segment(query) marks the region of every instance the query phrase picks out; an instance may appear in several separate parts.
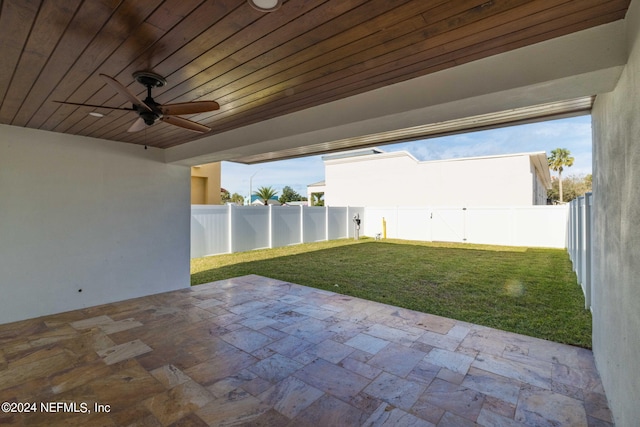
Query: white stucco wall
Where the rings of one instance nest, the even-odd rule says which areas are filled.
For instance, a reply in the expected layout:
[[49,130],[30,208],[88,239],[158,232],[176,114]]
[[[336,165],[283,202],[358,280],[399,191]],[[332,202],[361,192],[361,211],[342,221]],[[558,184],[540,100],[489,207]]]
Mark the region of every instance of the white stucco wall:
[[541,178],[532,163],[530,166],[530,171],[533,185],[532,190],[532,203],[535,205],[546,205],[547,201],[547,190]]
[[0,324],[13,321],[182,288],[189,286],[190,172],[188,167],[165,164],[162,151],[140,146],[0,125]]
[[[369,155],[325,161],[325,206],[383,206],[388,203],[399,204],[414,204],[423,199],[423,195],[417,189],[420,178],[417,174],[417,163],[415,159],[402,152]],[[416,183],[415,187],[410,183]]]
[[325,161],[326,204],[330,206],[511,206],[532,206],[534,199],[534,175],[532,175],[529,155],[485,157],[480,158],[419,162],[406,152],[390,152],[356,157],[330,160]]
[[640,419],[640,264],[640,162],[640,63],[640,1],[633,0],[626,18],[629,32],[630,58],[614,91],[597,97],[592,113],[594,149],[593,158],[593,228],[592,277],[593,343],[596,362],[618,427],[637,426]]

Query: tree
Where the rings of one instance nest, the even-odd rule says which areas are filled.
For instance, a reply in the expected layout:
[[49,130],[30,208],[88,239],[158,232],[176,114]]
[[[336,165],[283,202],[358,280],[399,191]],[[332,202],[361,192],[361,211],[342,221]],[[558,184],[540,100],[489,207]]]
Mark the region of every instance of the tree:
[[243,205],[244,203],[244,197],[241,195],[237,193],[230,194],[228,190],[221,188],[221,198],[222,204],[233,203],[237,204],[238,205]]
[[563,148],[558,148],[551,151],[551,154],[548,158],[548,162],[550,169],[558,172],[559,192],[559,200],[562,204],[563,200],[562,173],[565,167],[571,167],[573,164],[575,159],[570,156],[570,150]]
[[270,186],[269,187],[265,187],[263,186],[258,189],[254,194],[256,196],[264,202],[264,205],[268,205],[268,200],[277,195],[277,191]]
[[293,201],[306,201],[307,199],[308,198],[302,196],[290,187],[289,186],[285,186],[282,190],[282,194],[279,199],[279,202],[284,204],[285,203]]
[[237,193],[230,194],[228,189],[221,188],[220,191],[220,197],[222,200],[222,204],[225,205],[228,203],[234,203],[237,205],[244,205],[244,197]]
[[221,188],[221,203],[224,204],[228,203],[230,201],[231,197],[229,191],[223,188]]
[[230,196],[230,200],[229,201],[238,205],[243,205],[244,203],[244,197],[238,193],[234,193]]
[[[592,191],[591,174],[587,175],[570,175],[562,180],[563,192],[565,201],[569,202],[576,198],[581,196],[588,192]],[[557,178],[552,181],[552,188],[547,193],[548,199],[554,202],[558,202],[560,200],[559,195],[559,186],[560,182]]]
[[312,206],[324,206],[324,199],[323,201],[324,192],[320,192],[322,193],[312,193],[311,207]]

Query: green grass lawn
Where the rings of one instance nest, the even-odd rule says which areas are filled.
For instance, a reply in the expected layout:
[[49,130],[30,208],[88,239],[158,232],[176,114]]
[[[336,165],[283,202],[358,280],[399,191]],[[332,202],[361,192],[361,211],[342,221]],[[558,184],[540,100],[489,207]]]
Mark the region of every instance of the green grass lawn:
[[193,285],[249,274],[255,274],[415,310],[563,343],[591,348],[591,313],[584,308],[584,297],[573,273],[568,255],[565,250],[492,246],[446,243],[432,243],[396,240],[375,241],[370,239],[355,241],[346,239],[195,259],[191,263],[191,281]]

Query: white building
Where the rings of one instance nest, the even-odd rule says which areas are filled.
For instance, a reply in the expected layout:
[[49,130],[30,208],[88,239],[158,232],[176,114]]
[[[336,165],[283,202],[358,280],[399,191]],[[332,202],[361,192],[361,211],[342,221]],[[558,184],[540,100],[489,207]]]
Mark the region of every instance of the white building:
[[325,172],[325,204],[331,206],[520,206],[543,205],[547,203],[547,189],[551,189],[551,180],[545,152],[526,153],[431,161],[419,161],[407,151],[387,152],[374,148],[324,156]]

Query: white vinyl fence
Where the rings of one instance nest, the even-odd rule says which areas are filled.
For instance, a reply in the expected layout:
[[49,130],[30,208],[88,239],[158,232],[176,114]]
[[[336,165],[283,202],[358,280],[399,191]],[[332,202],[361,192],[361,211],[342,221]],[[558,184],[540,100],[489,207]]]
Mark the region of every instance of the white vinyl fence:
[[355,230],[353,219],[355,215],[364,216],[364,208],[350,207],[267,206],[239,206],[231,205],[223,206],[193,205],[191,211],[191,259],[205,256],[267,248],[272,248],[303,243],[353,237]]
[[371,236],[384,233],[383,228],[386,223],[386,237],[411,240],[459,242],[513,246],[567,248],[567,223],[568,207],[563,206],[496,207],[436,208],[415,207],[365,208],[364,235]]
[[383,208],[326,207],[238,206],[231,205],[224,206],[193,205],[191,219],[191,258],[265,248],[272,248],[302,243],[354,237],[353,217],[358,214],[362,221],[360,233],[370,237],[384,234],[383,221],[386,225],[386,237],[409,240],[462,242],[499,245],[567,248],[567,236],[568,205],[560,206],[448,208],[403,207]]
[[585,195],[578,198],[569,203],[569,213],[568,240],[567,247],[571,261],[579,283],[585,296],[585,309],[591,309],[591,244],[592,218],[591,214],[592,206],[592,193],[586,193]]

